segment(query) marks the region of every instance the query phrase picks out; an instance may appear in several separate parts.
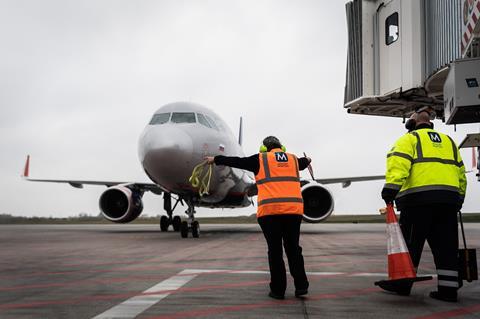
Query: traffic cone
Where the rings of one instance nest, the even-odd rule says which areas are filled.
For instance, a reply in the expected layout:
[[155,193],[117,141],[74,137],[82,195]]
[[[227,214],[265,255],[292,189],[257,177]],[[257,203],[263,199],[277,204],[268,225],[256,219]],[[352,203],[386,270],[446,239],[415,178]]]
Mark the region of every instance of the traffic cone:
[[417,277],[412,261],[394,211],[393,205],[388,203],[386,212],[387,232],[388,240],[387,244],[388,252],[388,273],[389,279],[375,282],[375,285],[379,286],[385,289],[384,287],[400,287],[404,284],[427,280],[431,280],[433,276],[427,276]]

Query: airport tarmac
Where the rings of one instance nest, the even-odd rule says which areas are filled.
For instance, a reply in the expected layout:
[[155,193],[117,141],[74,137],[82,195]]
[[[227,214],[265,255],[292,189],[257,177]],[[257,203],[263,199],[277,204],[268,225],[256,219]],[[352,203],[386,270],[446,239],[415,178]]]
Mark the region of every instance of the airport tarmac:
[[[410,297],[403,297],[386,293],[373,285],[375,281],[386,278],[386,245],[385,224],[303,224],[301,241],[310,283],[309,296],[304,299],[295,298],[293,283],[289,277],[286,299],[281,302],[267,297],[269,277],[265,242],[258,225],[201,225],[201,237],[182,239],[177,232],[161,233],[156,225],[113,225],[0,225],[0,318],[176,318],[447,318],[480,318],[480,286],[478,282],[468,283],[460,290],[458,303],[447,303],[428,298],[428,292],[436,288],[436,280],[416,284]],[[471,248],[480,247],[480,224],[465,224]],[[435,269],[430,251],[426,247],[420,266],[420,274],[435,274]]]

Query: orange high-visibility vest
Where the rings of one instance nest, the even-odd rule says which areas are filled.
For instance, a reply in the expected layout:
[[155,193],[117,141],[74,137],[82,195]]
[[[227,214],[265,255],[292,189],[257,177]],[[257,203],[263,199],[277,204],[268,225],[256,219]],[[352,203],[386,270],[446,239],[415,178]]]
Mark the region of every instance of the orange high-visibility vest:
[[260,165],[258,174],[255,177],[258,190],[258,201],[257,218],[268,215],[287,214],[294,214],[303,215],[303,201],[302,197],[299,177],[298,160],[295,155],[283,152],[281,149],[274,149],[268,152],[259,153],[259,161]]

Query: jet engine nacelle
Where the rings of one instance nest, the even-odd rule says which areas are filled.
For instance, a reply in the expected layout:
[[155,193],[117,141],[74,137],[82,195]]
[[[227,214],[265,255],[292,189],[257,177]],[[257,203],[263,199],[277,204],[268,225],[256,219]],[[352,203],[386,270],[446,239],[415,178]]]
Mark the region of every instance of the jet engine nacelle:
[[320,184],[316,182],[310,182],[303,185],[301,189],[302,195],[304,202],[304,213],[303,218],[305,222],[312,223],[318,223],[328,218],[332,214],[334,207],[334,200],[332,195],[329,190]]
[[139,216],[143,209],[142,196],[144,194],[131,190],[130,188],[120,185],[109,187],[101,196],[99,202],[100,209],[104,217],[111,222],[120,223],[127,223],[132,221]]

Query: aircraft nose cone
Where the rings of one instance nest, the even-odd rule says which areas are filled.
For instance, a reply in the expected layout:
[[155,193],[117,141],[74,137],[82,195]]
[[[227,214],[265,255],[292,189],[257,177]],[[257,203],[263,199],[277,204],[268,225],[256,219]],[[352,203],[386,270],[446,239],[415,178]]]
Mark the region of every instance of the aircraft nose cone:
[[192,139],[187,133],[180,129],[166,124],[165,126],[151,127],[141,137],[139,149],[140,156],[145,170],[151,179],[163,186],[172,189],[178,187],[178,184],[188,183],[189,173],[191,173],[193,150],[193,144]]

